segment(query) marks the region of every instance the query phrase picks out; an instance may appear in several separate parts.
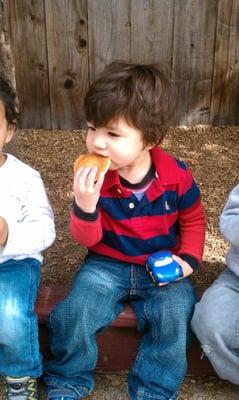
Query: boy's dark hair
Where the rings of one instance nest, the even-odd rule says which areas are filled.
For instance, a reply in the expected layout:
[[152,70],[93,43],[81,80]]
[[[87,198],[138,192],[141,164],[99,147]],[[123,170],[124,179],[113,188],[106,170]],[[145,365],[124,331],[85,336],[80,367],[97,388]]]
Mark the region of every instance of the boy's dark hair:
[[13,89],[7,82],[7,81],[0,77],[0,99],[3,103],[5,108],[6,117],[8,124],[13,124],[14,126],[17,122],[19,117],[18,109],[17,108],[16,93]]
[[162,66],[155,64],[148,65],[140,64],[134,64],[123,62],[113,62],[107,66],[103,72],[99,77],[90,87],[86,95],[84,102],[84,109],[86,119],[97,127],[107,126],[110,122],[114,122],[122,118],[131,126],[139,130],[143,133],[143,138],[144,144],[151,144],[155,145],[161,143],[172,121],[175,114],[177,103],[176,91],[175,87],[165,74]]

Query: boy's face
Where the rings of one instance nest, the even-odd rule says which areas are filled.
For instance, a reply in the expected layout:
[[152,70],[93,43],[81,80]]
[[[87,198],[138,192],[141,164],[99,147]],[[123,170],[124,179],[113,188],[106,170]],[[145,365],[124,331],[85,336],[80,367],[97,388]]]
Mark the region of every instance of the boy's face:
[[92,123],[88,122],[88,130],[86,140],[86,145],[89,152],[108,157],[111,159],[111,164],[110,169],[114,170],[118,170],[139,165],[144,161],[145,157],[148,157],[148,151],[153,146],[145,146],[143,142],[141,131],[128,125],[122,118],[116,122],[112,122],[106,127],[95,127]]
[[2,153],[3,147],[6,144],[10,142],[13,136],[15,130],[15,126],[13,125],[8,124],[6,117],[5,108],[5,107],[2,101],[0,99],[0,154]]

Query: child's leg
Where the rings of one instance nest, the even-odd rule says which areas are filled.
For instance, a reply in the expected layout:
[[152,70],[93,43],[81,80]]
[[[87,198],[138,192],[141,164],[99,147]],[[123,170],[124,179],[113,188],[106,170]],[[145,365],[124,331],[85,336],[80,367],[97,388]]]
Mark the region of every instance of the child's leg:
[[189,336],[189,324],[195,302],[195,298],[194,291],[190,283],[186,278],[178,282],[167,285],[160,288],[156,285],[151,283],[140,292],[145,296],[145,300],[133,303],[141,326],[145,331],[135,363],[129,375],[129,392],[132,400],[142,399],[147,400],[153,400],[176,399],[178,390],[186,372],[187,365],[186,352]]
[[207,289],[199,303],[197,303],[192,321],[192,327],[202,345],[202,348],[220,377],[228,380],[235,384],[239,384],[239,278],[234,273],[227,269],[220,274],[218,278],[209,289]]
[[78,398],[85,397],[92,389],[94,385],[93,371],[96,365],[98,353],[96,341],[96,335],[103,328],[109,325],[117,316],[123,307],[120,301],[128,292],[127,288],[130,284],[130,271],[127,264],[122,265],[120,262],[110,262],[108,258],[103,257],[91,256],[86,261],[76,276],[71,291],[65,300],[57,305],[50,317],[49,326],[51,341],[51,349],[54,359],[46,363],[46,376],[45,380],[50,390],[49,394],[49,398],[54,398],[55,394],[61,393],[62,394],[67,393],[71,390],[79,396]]
[[36,378],[40,376],[42,372],[41,357],[39,353],[38,332],[37,318],[34,309],[40,277],[40,264],[36,259],[30,259],[18,260],[19,261],[10,260],[0,265],[0,374],[4,376],[9,376],[17,378],[28,376]]

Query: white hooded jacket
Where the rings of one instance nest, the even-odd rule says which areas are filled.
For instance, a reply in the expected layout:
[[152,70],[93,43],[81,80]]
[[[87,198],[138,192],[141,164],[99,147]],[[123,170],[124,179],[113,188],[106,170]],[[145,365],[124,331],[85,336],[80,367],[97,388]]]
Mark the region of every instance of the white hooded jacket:
[[52,244],[55,238],[54,218],[40,174],[35,170],[12,155],[7,154],[7,159],[0,169],[0,216],[6,220],[9,230],[7,242],[5,246],[0,246],[0,264],[10,259],[14,259],[35,258],[41,262],[43,258],[41,252]]

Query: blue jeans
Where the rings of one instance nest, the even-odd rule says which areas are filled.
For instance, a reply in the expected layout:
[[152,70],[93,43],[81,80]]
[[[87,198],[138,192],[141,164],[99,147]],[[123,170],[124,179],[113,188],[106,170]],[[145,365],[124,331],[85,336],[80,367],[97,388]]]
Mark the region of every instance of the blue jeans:
[[205,292],[200,302],[196,305],[194,315],[192,321],[192,327],[202,345],[204,351],[217,373],[222,379],[226,379],[239,386],[239,277],[235,275],[232,271],[226,268]]
[[90,255],[86,259],[84,264],[76,276],[71,290],[68,296],[56,306],[49,319],[49,327],[51,342],[51,349],[54,359],[48,362],[45,367],[46,376],[45,380],[48,385],[57,388],[66,388],[74,390],[80,398],[87,396],[94,386],[94,378],[93,371],[96,365],[98,352],[96,341],[96,335],[109,325],[123,309],[126,301],[131,303],[137,315],[138,327],[144,334],[136,360],[129,374],[129,392],[131,399],[144,400],[148,399],[153,400],[176,399],[178,390],[185,374],[187,365],[186,352],[189,336],[189,323],[195,302],[194,290],[187,279],[159,288],[151,279],[143,266],[125,263],[102,256]]
[[38,289],[40,276],[40,262],[32,258],[28,258],[23,260],[10,260],[0,264],[0,375],[6,376],[19,377],[27,376],[36,377],[40,376],[42,372],[42,363],[41,356],[39,352],[37,316],[34,311],[34,307]]

